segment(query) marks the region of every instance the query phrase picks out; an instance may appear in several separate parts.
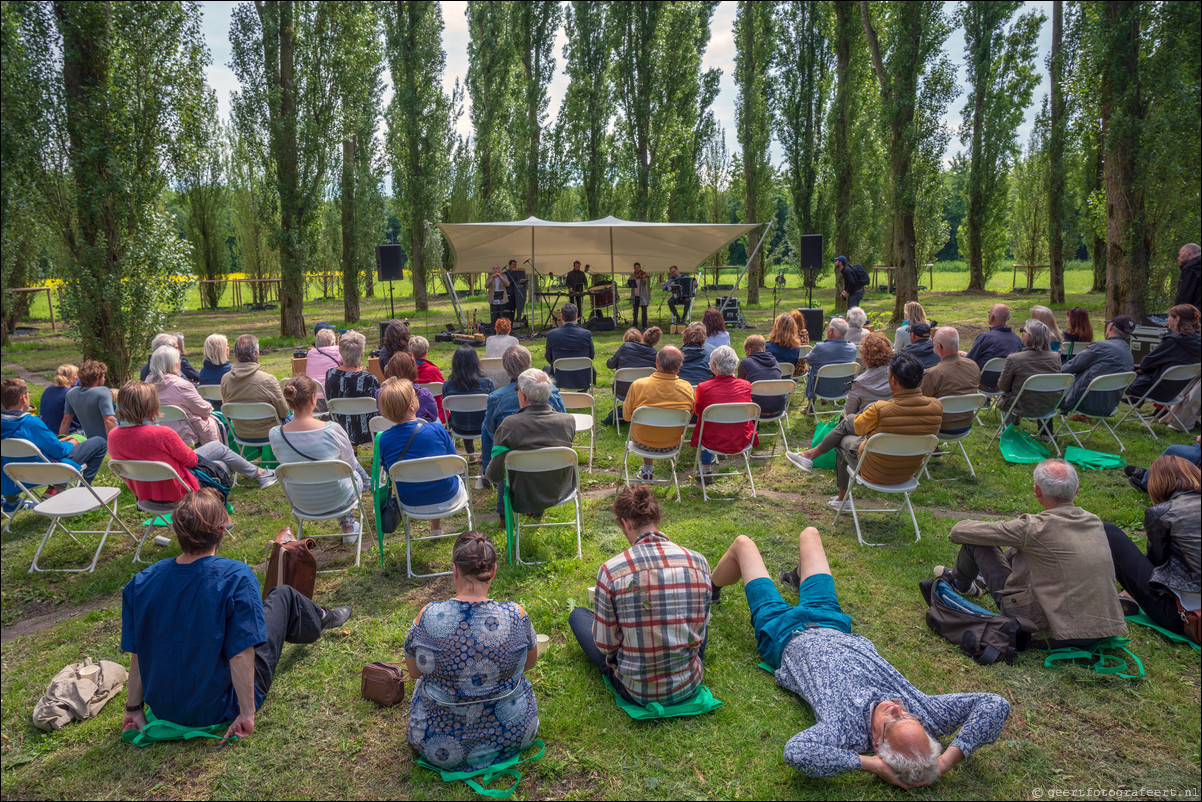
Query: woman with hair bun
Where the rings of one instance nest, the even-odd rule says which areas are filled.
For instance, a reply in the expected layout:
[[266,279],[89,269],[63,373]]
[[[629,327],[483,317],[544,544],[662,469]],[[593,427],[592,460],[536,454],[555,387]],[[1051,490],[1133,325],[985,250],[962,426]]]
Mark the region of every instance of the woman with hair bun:
[[489,587],[497,572],[497,552],[488,536],[473,530],[457,536],[452,553],[453,599],[426,604],[411,626],[404,647],[407,670],[416,681],[410,704],[408,741],[423,759],[445,771],[474,771],[498,763],[526,749],[535,740],[539,725],[537,702],[532,687],[523,672],[532,668],[538,657],[535,631],[526,611],[516,602],[490,600]]
[[594,611],[583,608],[573,609],[568,622],[584,653],[624,699],[644,707],[655,701],[666,706],[689,700],[703,682],[703,658],[711,604],[714,598],[708,562],[702,555],[673,543],[658,528],[664,512],[653,490],[645,484],[622,488],[614,501],[613,512],[631,547],[602,565],[597,575]]
[[[269,440],[277,460],[282,464],[327,460],[341,460],[352,468],[352,477],[327,486],[310,488],[308,501],[317,507],[335,509],[343,507],[357,497],[369,484],[369,478],[355,457],[354,449],[346,432],[337,422],[317,420],[314,416],[321,387],[315,380],[306,375],[291,378],[283,387],[284,398],[293,412],[291,420],[270,430]],[[346,543],[353,543],[361,530],[361,522],[357,521],[352,512],[338,519]],[[364,539],[364,546],[369,546],[369,541]]]

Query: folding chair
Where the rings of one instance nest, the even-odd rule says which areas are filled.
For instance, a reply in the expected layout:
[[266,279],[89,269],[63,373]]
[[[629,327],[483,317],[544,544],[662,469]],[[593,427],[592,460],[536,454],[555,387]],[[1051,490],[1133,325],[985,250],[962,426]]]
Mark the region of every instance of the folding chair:
[[[903,494],[914,527],[917,543],[921,536],[909,494],[919,486],[917,477],[925,468],[938,443],[937,435],[910,435],[879,433],[869,438],[865,444],[855,467],[847,466],[850,479],[847,493],[836,515],[834,523],[837,523],[844,510],[850,507],[859,543],[865,546],[879,546],[884,544],[866,542],[863,537],[858,516],[858,512],[879,513],[899,512],[893,509],[858,510],[853,499],[853,492],[858,484],[881,493]],[[910,478],[900,483],[886,485],[867,481],[859,474],[872,455],[921,458],[921,462],[914,471]]]
[[788,379],[791,381],[796,370],[796,363],[780,362],[778,364],[782,379]]
[[[359,508],[360,529],[354,545],[356,567],[360,566],[363,532],[367,525],[361,494],[357,492],[348,502],[334,508],[320,509],[308,500],[322,488],[349,480],[352,486],[357,486],[352,466],[340,460],[332,459],[290,463],[282,463],[275,469],[298,525],[296,535],[298,540],[304,539],[303,526],[305,521],[323,521],[340,518]],[[307,537],[321,538],[345,537],[340,531],[338,534],[311,534]],[[319,573],[327,573],[346,569],[327,569]]]
[[742,476],[743,472],[735,471],[724,473],[714,473],[702,474],[701,452],[703,447],[712,453],[723,456],[742,456],[745,464],[745,470],[752,492],[752,498],[757,496],[750,468],[749,455],[754,443],[754,437],[743,450],[735,452],[726,452],[704,445],[705,425],[707,421],[711,424],[734,424],[752,422],[758,427],[760,412],[759,404],[751,403],[724,403],[709,406],[704,409],[698,423],[698,447],[696,451],[695,464],[697,473],[702,476],[703,499],[708,502],[707,479],[725,476]]
[[[160,461],[126,460],[109,459],[107,466],[113,473],[127,482],[134,481],[148,482],[167,481],[174,481],[187,493],[192,492],[192,488],[185,482],[171,465]],[[162,502],[137,498],[136,504],[138,509],[150,515],[132,561],[133,563],[150,562],[140,560],[140,553],[149,534],[158,526],[167,527],[168,523],[159,523],[160,520],[168,520],[177,502]]]
[[244,458],[246,448],[262,448],[269,445],[269,439],[245,438],[239,436],[237,422],[241,421],[245,422],[269,420],[273,426],[282,424],[273,405],[265,402],[225,402],[221,411],[230,425],[234,441],[238,451]]
[[[1005,357],[996,357],[988,360],[981,371],[980,387],[979,392],[986,397],[986,405],[992,405],[996,412],[995,399],[1005,394],[997,387],[1005,362]],[[978,425],[981,425],[980,414],[980,409],[974,416]],[[993,390],[984,389],[992,386]]]
[[618,434],[621,435],[620,426],[623,418],[619,411],[620,405],[624,402],[630,386],[634,382],[640,379],[652,376],[657,370],[652,367],[636,367],[632,368],[619,368],[615,371],[612,384],[612,391],[614,398],[614,404],[613,413],[615,426]]
[[[1074,378],[1071,374],[1038,374],[1028,377],[1008,410],[1003,413],[1000,409],[1000,424],[989,443],[990,447],[994,440],[999,438],[1005,429],[1011,422],[1016,423],[1024,418],[1035,421],[1052,421],[1058,413],[1059,405],[1067,391],[1071,388]],[[1016,415],[1010,411],[1017,407],[1023,398],[1032,395],[1040,395],[1048,406],[1047,412],[1036,415]],[[1053,436],[1051,442],[1059,457],[1061,452]]]
[[[334,421],[346,428],[347,418],[368,416],[368,426],[370,432],[371,421],[379,416],[376,399],[371,397],[356,397],[350,398],[327,399],[327,409]],[[344,420],[339,420],[335,416],[340,416]]]
[[505,457],[506,493],[513,487],[514,474],[523,474],[527,481],[538,481],[531,474],[562,470],[570,467],[574,474],[573,489],[553,506],[560,506],[570,501],[574,502],[575,518],[573,522],[557,523],[521,524],[523,516],[514,512],[514,555],[519,564],[534,565],[542,563],[523,561],[520,554],[521,530],[570,526],[575,526],[577,545],[577,559],[582,559],[582,510],[579,492],[580,480],[578,466],[578,456],[573,448],[566,447],[549,447],[540,449],[508,451]]
[[443,397],[443,388],[444,382],[428,382],[426,383],[416,383],[414,387],[427,389],[435,399],[436,403],[442,403],[442,407],[445,411],[445,400]]
[[369,419],[369,431],[374,435],[384,431],[398,424],[381,414]]
[[504,367],[502,358],[497,357],[495,358],[480,358],[480,370],[487,377],[492,380],[494,384],[498,389],[510,383],[510,378]]
[[[443,408],[447,415],[446,427],[449,434],[454,438],[466,441],[481,439],[481,434],[480,430],[463,432],[457,430],[453,427],[451,413],[459,413],[468,414],[486,412],[489,394],[483,393],[457,395],[443,396]],[[438,383],[441,396],[442,384]],[[382,416],[372,419],[373,422]],[[470,467],[468,478],[475,478],[470,476]]]
[[[6,460],[32,460],[42,463],[49,464],[50,462],[36,445],[27,440],[19,438],[6,438],[0,441],[0,455]],[[11,523],[22,510],[19,503],[17,507],[12,513],[4,513],[5,521],[3,532],[10,532]],[[35,493],[35,504],[41,500]]]
[[[412,537],[410,520],[432,520],[450,517],[462,510],[467,510],[467,532],[474,528],[471,494],[466,485],[468,469],[466,460],[458,455],[443,455],[398,461],[388,470],[402,515],[405,536],[407,574],[409,578],[425,578],[448,575],[451,571],[422,574],[415,574],[412,569],[412,543],[417,542],[457,537],[459,532],[421,537]],[[400,501],[399,484],[426,483],[446,479],[454,477],[460,482],[460,492],[448,501],[441,504],[418,507],[407,506]]]
[[[576,425],[576,435],[587,429],[589,436],[588,454],[589,452],[588,471],[592,470],[593,457],[595,448],[595,433],[594,429],[595,415],[595,400],[591,394],[580,392],[561,392],[560,396],[568,412],[574,418]],[[587,412],[577,412],[573,410],[587,410]]]
[[181,407],[169,404],[162,404],[159,409],[158,423],[185,422],[192,431],[196,439],[198,446],[202,441],[201,432]]
[[[570,390],[587,391],[591,390],[592,382],[593,360],[585,357],[572,357],[553,360],[552,371],[556,386],[563,390]],[[565,382],[561,377],[561,373],[586,370],[590,371],[589,377],[584,386],[572,386],[579,383]]]
[[1156,440],[1160,440],[1147,420],[1140,414],[1139,409],[1147,400],[1162,405],[1184,431],[1188,431],[1192,428],[1178,418],[1171,407],[1182,402],[1186,391],[1193,379],[1197,378],[1202,370],[1202,365],[1196,363],[1189,365],[1180,365],[1167,368],[1145,394],[1132,403],[1130,398],[1125,399],[1129,406],[1128,410],[1118,422],[1115,427],[1120,425],[1133,414]]
[[[779,380],[762,380],[751,383],[751,389],[752,401],[763,409],[765,401],[773,399],[783,399],[784,403],[779,413],[766,417],[761,414],[759,424],[776,422],[778,426],[778,432],[784,451],[788,451],[788,446],[785,425],[788,421],[787,415],[789,402],[796,385],[791,379],[783,378]],[[752,455],[753,457],[768,458],[775,456],[776,441],[773,441],[773,451],[768,455]],[[761,436],[778,436],[771,433],[761,433]]]
[[[95,568],[103,546],[115,523],[130,536],[135,537],[117,516],[117,503],[121,489],[114,487],[92,487],[74,467],[62,463],[28,462],[24,463],[10,463],[4,466],[5,473],[35,505],[31,512],[50,518],[51,522],[34,556],[28,572],[92,572]],[[60,568],[46,569],[37,565],[46,543],[57,527],[78,544],[78,534],[103,534],[89,567],[77,569]],[[103,509],[108,517],[105,530],[70,530],[61,524],[61,519],[74,517]],[[32,493],[31,487],[69,483],[74,485],[42,501]]]
[[[637,457],[655,460],[669,460],[672,472],[672,484],[675,489],[677,501],[681,500],[676,469],[676,462],[683,444],[684,432],[692,414],[690,410],[676,409],[668,409],[650,406],[641,406],[633,411],[631,424],[623,455],[623,469],[626,486],[630,486],[628,456],[633,454]],[[640,425],[660,429],[679,429],[679,438],[673,450],[664,452],[650,450],[633,440],[633,427],[636,423]],[[661,480],[665,485],[667,480]]]
[[1060,350],[1059,352],[1066,361],[1074,356],[1078,355],[1086,350],[1093,343],[1089,342],[1076,342],[1062,341],[1060,345]]
[[202,385],[197,386],[198,391],[202,398],[210,402],[215,402],[218,404],[222,403],[221,384],[211,385]]
[[[1133,371],[1102,375],[1094,378],[1071,410],[1060,412],[1061,423],[1052,438],[1071,436],[1079,447],[1084,447],[1079,435],[1083,434],[1087,440],[1099,426],[1105,426],[1120,447],[1120,451],[1125,451],[1125,446],[1108,423],[1106,419],[1117,412],[1126,389],[1134,382],[1136,375]],[[1069,420],[1074,415],[1083,415],[1094,423],[1088,432],[1077,432],[1072,429]],[[1108,410],[1105,414],[1095,414],[1083,410],[1082,405],[1086,406],[1091,397],[1100,403],[1105,404]]]
[[[845,401],[853,381],[859,370],[858,364],[853,362],[824,365],[818,369],[814,379],[814,395],[810,402],[810,410],[817,425],[819,414],[833,414],[838,415],[841,411],[841,404]],[[819,413],[817,407],[819,401],[829,402],[835,405],[835,409],[827,412]]]
[[[938,399],[941,403],[944,416],[954,414],[971,412],[970,425],[964,432],[952,435],[946,435],[941,432],[938,436],[939,444],[956,443],[960,449],[963,456],[970,470],[970,474],[975,478],[975,470],[963,445],[963,441],[973,433],[971,423],[976,420],[976,414],[986,402],[986,395],[979,393],[942,397]],[[929,467],[925,467],[927,478],[931,478]]]

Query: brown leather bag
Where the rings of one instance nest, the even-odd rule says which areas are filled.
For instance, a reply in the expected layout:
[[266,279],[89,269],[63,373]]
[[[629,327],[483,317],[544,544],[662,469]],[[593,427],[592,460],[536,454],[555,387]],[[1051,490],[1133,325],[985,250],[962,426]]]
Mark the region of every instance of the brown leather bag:
[[1174,597],[1176,602],[1179,615],[1183,623],[1184,635],[1195,644],[1202,644],[1202,611],[1195,610],[1191,611],[1185,610],[1181,603],[1179,598]]
[[300,541],[295,540],[290,529],[285,529],[278,534],[272,542],[268,544],[268,555],[266,576],[262,595],[265,599],[269,591],[278,585],[289,585],[309,599],[313,598],[317,570],[315,557],[312,552],[317,542],[311,538]]
[[384,707],[394,706],[404,700],[405,684],[407,676],[401,663],[374,662],[363,667],[361,671],[361,697]]

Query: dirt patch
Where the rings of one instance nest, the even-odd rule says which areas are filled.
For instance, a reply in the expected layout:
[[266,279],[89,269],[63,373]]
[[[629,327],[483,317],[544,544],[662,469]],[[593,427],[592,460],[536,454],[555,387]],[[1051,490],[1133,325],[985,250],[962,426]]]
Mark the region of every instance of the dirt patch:
[[47,380],[40,374],[31,371],[16,363],[6,360],[6,367],[15,371],[16,375],[27,382],[44,388],[51,386],[51,382]]
[[51,603],[34,603],[32,611],[25,610],[20,618],[0,630],[0,643],[6,644],[17,638],[45,630],[63,621],[83,615],[96,610],[104,609],[117,602],[116,596],[74,606],[63,606]]

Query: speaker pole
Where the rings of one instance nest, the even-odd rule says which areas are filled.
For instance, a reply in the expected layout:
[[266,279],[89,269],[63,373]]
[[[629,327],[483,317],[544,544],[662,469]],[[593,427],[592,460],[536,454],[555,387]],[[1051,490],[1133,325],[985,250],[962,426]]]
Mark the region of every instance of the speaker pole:
[[735,284],[729,294],[724,298],[721,306],[718,311],[724,313],[726,306],[737,291],[741,280],[748,270],[750,265],[754,258],[755,254],[759,251],[771,230],[774,225],[774,218],[767,223],[762,236],[740,272],[736,278]]
[[389,279],[388,286],[389,284],[390,308],[390,319],[396,319],[395,311],[395,307],[393,295],[393,281]]

